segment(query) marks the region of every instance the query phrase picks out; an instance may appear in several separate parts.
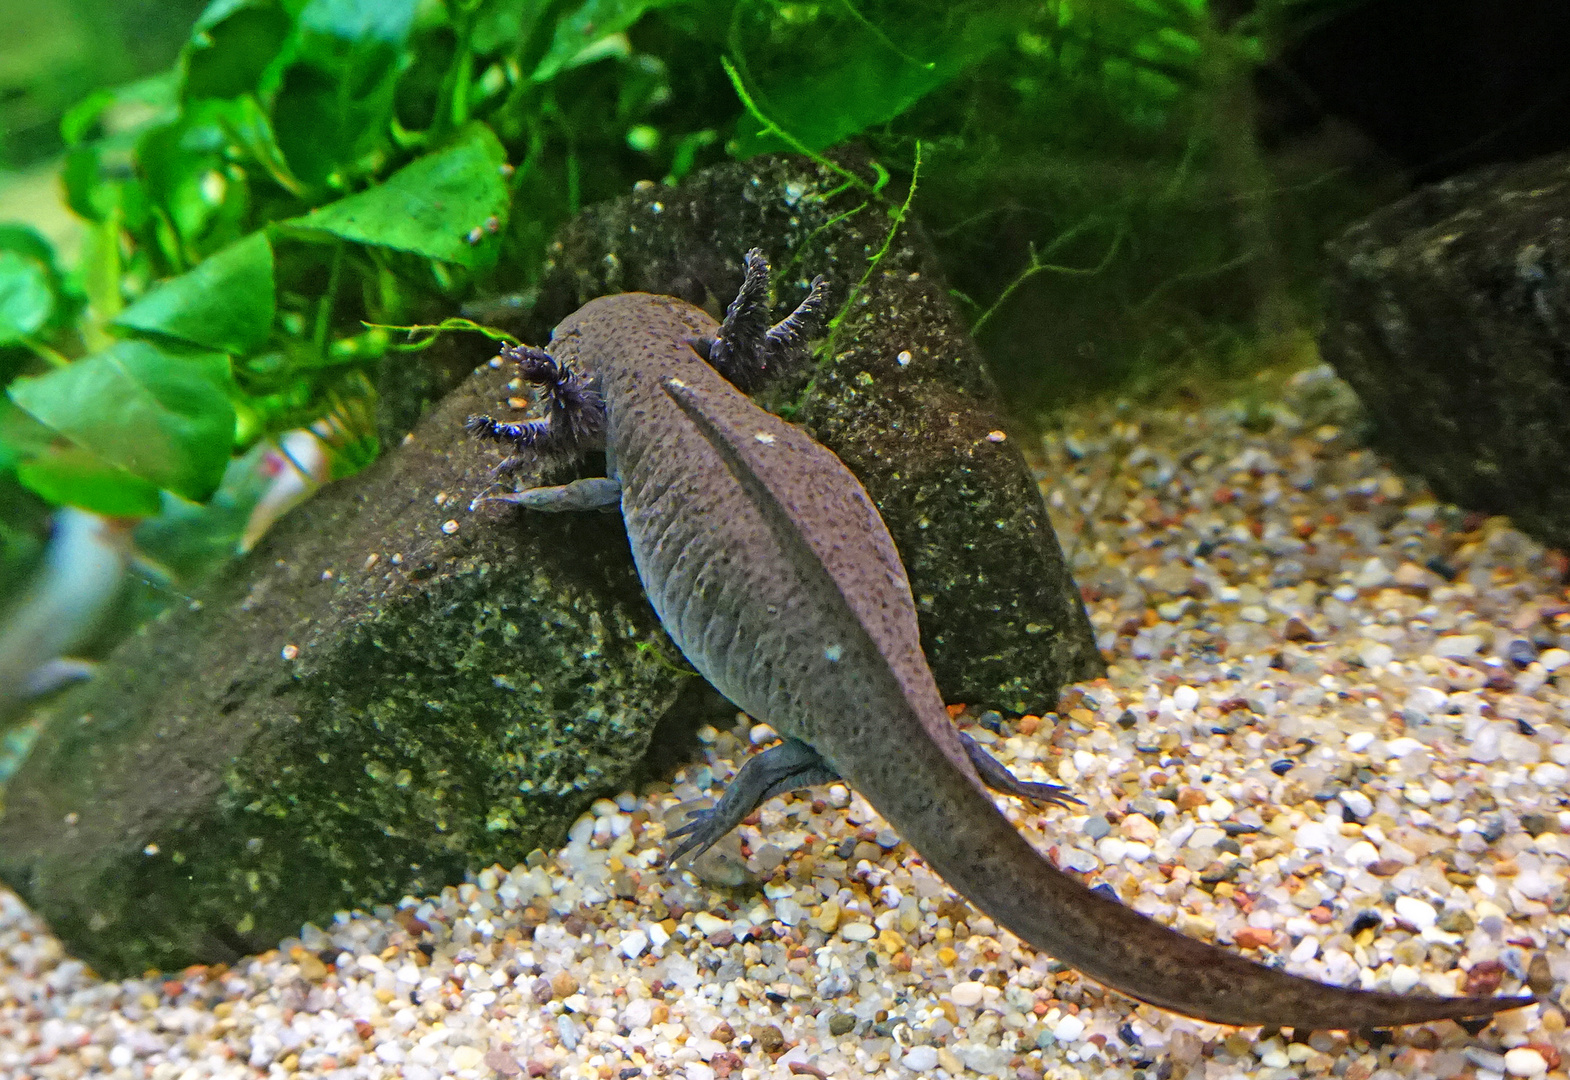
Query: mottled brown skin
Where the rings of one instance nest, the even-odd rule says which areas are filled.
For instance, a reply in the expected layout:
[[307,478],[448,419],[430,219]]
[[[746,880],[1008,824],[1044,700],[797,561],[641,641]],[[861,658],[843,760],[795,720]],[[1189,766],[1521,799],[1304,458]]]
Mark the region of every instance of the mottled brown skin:
[[1362,1029],[1482,1015],[1530,1004],[1532,997],[1428,997],[1346,989],[1293,976],[1179,934],[1084,886],[1041,856],[1000,814],[959,741],[920,648],[915,607],[898,554],[869,496],[839,459],[796,427],[753,405],[696,353],[688,340],[714,337],[717,327],[707,314],[671,297],[626,293],[592,301],[557,327],[551,351],[560,361],[599,374],[608,411],[607,441],[622,489],[621,505],[639,574],[665,627],[692,664],[741,709],[810,746],[869,801],[952,887],[1028,943],[1120,992],[1173,1011],[1220,1023],[1318,1029]]

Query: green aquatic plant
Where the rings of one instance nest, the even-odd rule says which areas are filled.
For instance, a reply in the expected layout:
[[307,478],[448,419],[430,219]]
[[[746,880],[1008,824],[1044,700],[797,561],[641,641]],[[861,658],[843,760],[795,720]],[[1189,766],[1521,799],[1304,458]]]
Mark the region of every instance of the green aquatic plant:
[[[822,0],[214,0],[197,19],[173,69],[144,81],[93,92],[62,117],[61,187],[85,231],[80,259],[69,269],[33,230],[0,226],[0,581],[37,550],[35,522],[50,505],[73,505],[109,515],[192,519],[189,508],[211,500],[236,460],[263,441],[312,423],[332,428],[336,476],[367,464],[396,424],[376,425],[378,393],[403,384],[434,328],[471,328],[451,315],[475,297],[526,292],[542,271],[549,236],[569,214],[647,178],[674,182],[705,162],[787,149],[821,158],[851,138],[870,148],[868,172],[833,166],[866,195],[860,212],[888,213],[891,240],[911,209],[933,225],[978,328],[1006,361],[1021,320],[1072,286],[1116,314],[1156,324],[1201,287],[1259,280],[1250,310],[1270,307],[1282,289],[1276,203],[1248,121],[1247,81],[1310,19],[1338,7],[1338,0],[1269,0],[1232,19],[1204,0]],[[1018,243],[1001,257],[972,258],[977,246],[997,245],[1004,222]],[[1128,346],[1134,356],[1168,327]]]

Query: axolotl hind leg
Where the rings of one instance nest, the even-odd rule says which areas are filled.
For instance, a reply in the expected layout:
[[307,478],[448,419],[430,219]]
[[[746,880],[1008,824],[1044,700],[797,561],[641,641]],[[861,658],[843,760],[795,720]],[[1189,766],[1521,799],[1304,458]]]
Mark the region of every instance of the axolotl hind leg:
[[[690,852],[700,854],[742,822],[754,810],[774,796],[840,779],[833,767],[805,742],[790,738],[748,759],[712,809],[694,811],[685,823],[669,832],[668,839],[684,838],[667,859],[671,864]],[[1057,784],[1018,780],[1006,767],[964,732],[958,732],[961,742],[984,783],[993,790],[1026,799],[1061,805],[1080,802]]]

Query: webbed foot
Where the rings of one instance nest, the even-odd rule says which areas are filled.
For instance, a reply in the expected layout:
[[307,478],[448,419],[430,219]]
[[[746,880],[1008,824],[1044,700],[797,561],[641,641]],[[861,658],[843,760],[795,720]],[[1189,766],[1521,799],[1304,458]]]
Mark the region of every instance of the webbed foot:
[[959,737],[971,761],[985,784],[994,790],[1025,799],[1066,807],[1080,804],[1081,800],[1075,797],[1063,786],[1047,782],[1024,781],[1019,779],[969,735],[960,730]]
[[689,853],[700,854],[737,826],[761,804],[776,795],[838,779],[838,774],[806,743],[793,739],[787,740],[748,759],[712,809],[691,812],[688,821],[667,834],[669,839],[684,838],[668,858],[667,864],[672,864]]

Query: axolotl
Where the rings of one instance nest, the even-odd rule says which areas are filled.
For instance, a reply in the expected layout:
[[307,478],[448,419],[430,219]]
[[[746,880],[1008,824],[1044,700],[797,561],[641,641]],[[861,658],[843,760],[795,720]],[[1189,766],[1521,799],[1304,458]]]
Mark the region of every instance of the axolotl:
[[720,325],[701,309],[669,296],[629,293],[593,299],[555,328],[548,351],[524,345],[503,350],[546,399],[545,417],[514,424],[473,416],[470,432],[514,446],[513,465],[533,454],[561,460],[603,448],[609,475],[494,496],[538,511],[620,506],[641,583],[666,631],[694,667],[740,709],[772,726],[784,740],[747,760],[716,805],[671,832],[684,838],[671,860],[714,843],[771,796],[842,777],[862,795],[950,886],[1019,938],[1117,991],[1160,1007],[1214,1022],[1313,1029],[1361,1029],[1484,1015],[1533,1003],[1533,997],[1438,997],[1338,987],[1276,970],[1167,928],[1061,871],[1015,830],[994,803],[987,788],[1061,804],[1072,797],[1054,784],[1022,782],[954,726],[920,646],[916,608],[898,552],[870,496],[839,458],[800,428],[754,404],[746,394],[774,372],[805,360],[826,300],[821,277],[791,316],[770,325],[767,263],[756,249],[745,256],[745,283]]

